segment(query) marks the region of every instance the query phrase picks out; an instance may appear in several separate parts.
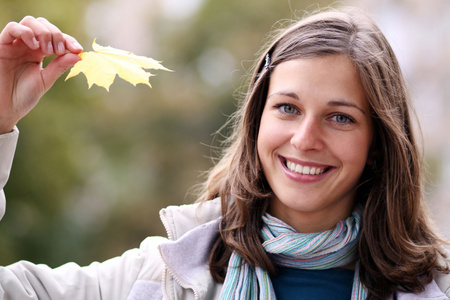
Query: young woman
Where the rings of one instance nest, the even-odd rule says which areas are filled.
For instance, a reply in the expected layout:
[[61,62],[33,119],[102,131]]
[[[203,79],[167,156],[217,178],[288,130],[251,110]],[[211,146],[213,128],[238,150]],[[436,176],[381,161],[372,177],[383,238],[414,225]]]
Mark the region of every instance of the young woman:
[[[0,295],[6,299],[315,299],[447,299],[450,294],[450,278],[441,239],[430,228],[422,193],[422,161],[415,142],[410,115],[411,105],[397,60],[383,34],[369,18],[357,10],[345,9],[311,15],[281,32],[262,53],[249,84],[247,96],[232,120],[234,131],[220,161],[210,172],[198,204],[166,208],[161,211],[161,218],[167,230],[169,239],[153,237],[145,239],[140,248],[128,251],[123,256],[83,268],[71,263],[56,269],[20,262],[0,269]],[[6,183],[18,134],[15,125],[31,108],[60,75],[77,61],[81,48],[74,39],[64,34],[45,20],[27,17],[20,23],[9,23],[0,35],[0,119],[1,185]],[[45,56],[55,52],[59,57],[43,70],[40,63]]]

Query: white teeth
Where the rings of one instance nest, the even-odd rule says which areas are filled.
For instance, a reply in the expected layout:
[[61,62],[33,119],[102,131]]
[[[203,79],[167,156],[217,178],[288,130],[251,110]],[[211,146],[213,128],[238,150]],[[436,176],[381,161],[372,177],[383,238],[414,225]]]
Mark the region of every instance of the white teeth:
[[306,174],[310,174],[310,168],[308,166],[304,166],[306,167],[303,167],[303,172],[301,173]]
[[300,174],[307,175],[319,175],[321,174],[326,170],[321,168],[315,167],[304,166],[287,161],[286,164],[287,168],[292,171]]

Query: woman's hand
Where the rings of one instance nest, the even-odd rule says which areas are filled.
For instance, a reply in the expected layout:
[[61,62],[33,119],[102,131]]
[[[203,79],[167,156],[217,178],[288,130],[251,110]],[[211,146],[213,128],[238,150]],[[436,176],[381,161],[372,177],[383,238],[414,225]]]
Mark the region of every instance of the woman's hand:
[[[43,95],[65,71],[81,59],[77,54],[82,51],[82,47],[74,38],[63,33],[56,27],[45,19],[27,16],[19,23],[14,22],[8,23],[0,34],[0,134],[10,132],[19,120],[25,116],[38,102]],[[42,68],[42,62],[44,58],[55,54],[57,57],[51,61],[45,69]]]

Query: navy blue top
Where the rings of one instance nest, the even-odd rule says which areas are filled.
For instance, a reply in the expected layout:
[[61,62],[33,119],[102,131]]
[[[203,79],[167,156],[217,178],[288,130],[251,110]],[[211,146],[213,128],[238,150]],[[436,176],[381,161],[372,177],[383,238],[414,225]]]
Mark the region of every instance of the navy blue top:
[[338,268],[323,270],[308,270],[280,267],[278,267],[278,272],[277,276],[272,276],[271,279],[275,292],[277,300],[283,300],[306,299],[310,300],[319,299],[327,299],[346,300],[351,299],[351,295],[353,283],[354,271],[352,270]]

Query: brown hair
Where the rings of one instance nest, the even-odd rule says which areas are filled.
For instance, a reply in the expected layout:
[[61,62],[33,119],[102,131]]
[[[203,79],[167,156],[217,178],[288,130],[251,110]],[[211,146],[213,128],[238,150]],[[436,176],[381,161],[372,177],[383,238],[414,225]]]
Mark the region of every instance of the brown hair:
[[[365,167],[358,190],[358,200],[365,204],[362,229],[359,244],[361,266],[360,271],[361,280],[368,288],[372,298],[384,299],[395,290],[418,292],[423,290],[425,284],[431,281],[435,270],[447,272],[446,268],[439,265],[438,260],[443,253],[440,245],[442,241],[432,230],[423,198],[422,158],[414,137],[410,113],[411,105],[399,64],[389,44],[379,29],[368,16],[356,9],[343,9],[317,13],[303,19],[284,30],[265,48],[255,66],[245,99],[230,121],[233,127],[233,132],[219,162],[209,173],[201,200],[221,197],[223,218],[221,222],[220,236],[211,250],[210,259],[210,271],[215,280],[220,282],[224,280],[229,257],[232,251],[236,251],[253,267],[257,265],[274,274],[276,268],[262,247],[259,234],[262,223],[261,216],[266,212],[272,192],[263,174],[257,151],[257,141],[260,121],[267,95],[271,69],[288,60],[335,54],[344,54],[352,60],[357,68],[371,108],[375,131],[375,143],[376,161],[373,167]],[[271,60],[269,69],[264,67],[267,53]]]

